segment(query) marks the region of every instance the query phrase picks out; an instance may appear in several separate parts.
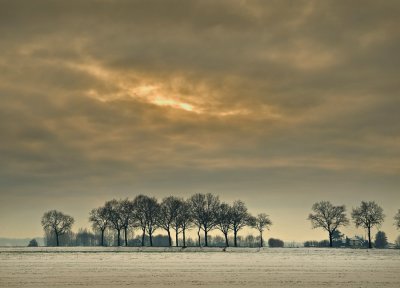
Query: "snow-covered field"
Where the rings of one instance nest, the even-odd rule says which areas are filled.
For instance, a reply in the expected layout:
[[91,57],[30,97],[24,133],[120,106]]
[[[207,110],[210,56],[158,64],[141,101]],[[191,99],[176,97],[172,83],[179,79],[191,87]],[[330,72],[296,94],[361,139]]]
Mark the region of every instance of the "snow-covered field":
[[400,250],[371,250],[290,248],[286,249],[229,249],[224,253],[219,249],[204,249],[200,251],[196,248],[181,250],[158,248],[89,248],[75,247],[73,248],[0,248],[0,287],[196,287],[200,286],[207,287],[396,287],[400,287]]

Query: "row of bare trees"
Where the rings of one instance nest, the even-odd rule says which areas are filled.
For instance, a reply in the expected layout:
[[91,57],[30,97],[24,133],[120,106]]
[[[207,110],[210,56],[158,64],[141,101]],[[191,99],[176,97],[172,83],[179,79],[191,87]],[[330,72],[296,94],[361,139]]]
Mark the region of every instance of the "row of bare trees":
[[[138,195],[132,200],[127,199],[119,200],[114,199],[106,202],[103,206],[93,209],[90,213],[89,219],[94,229],[101,233],[101,245],[104,246],[104,234],[107,229],[114,230],[117,236],[117,245],[121,246],[121,234],[124,234],[124,244],[128,246],[128,230],[137,229],[141,230],[141,245],[145,246],[145,239],[147,234],[151,246],[153,246],[153,234],[156,229],[162,229],[167,232],[169,245],[172,246],[172,233],[175,233],[175,245],[179,247],[179,235],[182,235],[182,246],[186,247],[186,230],[196,228],[198,245],[201,246],[201,232],[204,232],[204,244],[208,247],[208,232],[217,229],[223,233],[225,241],[225,245],[229,246],[228,235],[233,234],[233,245],[237,246],[238,232],[246,226],[257,229],[260,234],[260,246],[263,247],[263,232],[271,226],[272,222],[266,214],[262,213],[255,217],[250,214],[244,202],[237,200],[231,205],[220,201],[218,196],[211,194],[196,194],[187,199],[171,196],[164,198],[160,204],[156,198],[143,195]],[[328,232],[330,245],[333,246],[333,238],[339,227],[349,225],[350,222],[346,215],[346,207],[342,205],[336,206],[327,201],[321,201],[312,206],[313,211],[308,218],[312,224],[313,228],[322,228]],[[355,226],[365,228],[368,232],[369,247],[372,248],[371,229],[382,224],[385,216],[381,207],[374,202],[368,202],[362,201],[360,206],[352,210],[351,216]],[[42,218],[42,225],[47,232],[53,233],[56,239],[56,245],[59,246],[59,237],[71,231],[75,219],[56,210],[52,210],[45,213]],[[400,208],[395,217],[395,224],[400,230]]]
[[175,245],[179,247],[179,235],[182,235],[182,246],[186,247],[186,233],[188,229],[197,228],[198,245],[201,246],[201,232],[204,232],[204,245],[208,247],[208,233],[216,229],[221,231],[225,238],[225,244],[229,247],[228,234],[233,232],[234,246],[237,247],[237,240],[238,232],[246,226],[256,228],[260,233],[260,246],[263,246],[262,234],[272,223],[267,215],[262,213],[255,217],[250,214],[244,202],[237,200],[231,205],[220,201],[218,196],[209,193],[207,194],[196,194],[187,199],[171,196],[165,198],[159,203],[156,198],[143,195],[138,195],[132,200],[127,199],[119,200],[114,199],[106,202],[103,206],[93,209],[90,213],[89,219],[92,223],[94,229],[100,231],[101,235],[101,245],[104,245],[104,233],[106,229],[112,229],[116,231],[117,237],[117,245],[121,246],[121,233],[123,230],[125,246],[128,246],[128,230],[135,229],[141,230],[142,240],[142,245],[145,246],[145,236],[148,235],[150,246],[153,246],[153,235],[156,229],[161,229],[165,230],[168,236],[170,246],[172,246],[172,233],[175,233]]
[[[329,236],[330,247],[333,247],[333,236],[335,232],[337,232],[339,227],[349,225],[350,223],[349,219],[347,218],[345,205],[334,206],[330,201],[322,201],[315,203],[312,207],[313,213],[309,214],[308,219],[311,221],[313,228],[322,228],[328,232]],[[367,230],[368,236],[368,242],[369,248],[372,248],[371,233],[371,229],[374,227],[380,227],[384,220],[385,216],[382,208],[376,202],[372,201],[368,202],[362,201],[359,207],[353,208],[351,213],[351,217],[356,227],[361,227]],[[400,230],[400,209],[394,218],[396,227]]]
[[[204,245],[208,247],[208,234],[213,230],[218,230],[223,233],[225,240],[225,245],[229,247],[229,234],[233,234],[233,245],[237,247],[238,232],[247,226],[257,229],[260,234],[260,246],[263,246],[263,232],[273,224],[268,215],[261,213],[255,217],[250,214],[244,202],[240,200],[235,201],[232,205],[220,201],[218,196],[209,193],[207,194],[195,194],[187,199],[171,196],[164,198],[160,203],[156,198],[138,194],[133,200],[127,199],[105,201],[105,205],[91,210],[89,219],[93,228],[101,233],[101,245],[104,246],[104,236],[106,229],[115,230],[118,246],[122,245],[122,233],[125,246],[128,246],[128,230],[139,230],[141,234],[141,245],[144,246],[147,234],[150,246],[153,246],[153,233],[158,229],[165,230],[168,236],[169,246],[172,246],[172,234],[175,233],[175,245],[180,246],[178,235],[182,235],[182,246],[186,247],[186,234],[188,229],[196,228],[198,243],[201,247],[201,231],[204,235]],[[59,244],[59,237],[69,231],[74,221],[72,217],[53,210],[45,213],[42,219],[42,224],[45,230],[51,230],[57,240],[57,247]]]

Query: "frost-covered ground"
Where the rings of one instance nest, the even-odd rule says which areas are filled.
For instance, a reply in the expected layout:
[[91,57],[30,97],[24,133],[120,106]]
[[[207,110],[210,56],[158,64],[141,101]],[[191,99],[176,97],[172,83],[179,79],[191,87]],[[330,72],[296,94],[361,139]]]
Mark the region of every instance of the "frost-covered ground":
[[196,287],[200,286],[207,287],[396,287],[400,287],[400,250],[310,249],[301,248],[297,249],[228,249],[226,253],[218,249],[203,249],[201,252],[194,248],[184,251],[161,248],[146,248],[141,252],[142,248],[75,248],[0,248],[0,287]]

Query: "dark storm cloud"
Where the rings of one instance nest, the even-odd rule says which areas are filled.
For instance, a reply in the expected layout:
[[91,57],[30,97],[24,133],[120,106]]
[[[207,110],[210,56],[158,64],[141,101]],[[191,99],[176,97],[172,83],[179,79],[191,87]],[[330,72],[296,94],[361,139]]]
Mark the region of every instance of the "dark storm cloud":
[[[399,80],[399,3],[394,1],[238,1],[0,1],[0,98],[0,124],[1,142],[0,191],[3,205],[0,220],[15,214],[22,199],[37,206],[34,221],[46,209],[58,205],[58,199],[65,198],[62,208],[71,209],[83,219],[91,207],[111,197],[128,196],[141,192],[163,196],[169,193],[186,194],[202,191],[215,191],[228,199],[245,198],[254,210],[263,210],[265,206],[254,200],[258,197],[284,210],[279,199],[286,199],[292,209],[297,203],[305,203],[305,214],[317,195],[343,202],[360,200],[364,195],[373,196],[372,189],[380,189],[379,200],[395,209],[390,199],[398,198],[395,187],[399,184]],[[353,191],[347,197],[334,198],[347,189]],[[85,198],[74,209],[78,195]],[[281,230],[282,234],[292,237],[290,232]],[[3,233],[18,233],[11,228]],[[242,196],[243,190],[252,191]]]

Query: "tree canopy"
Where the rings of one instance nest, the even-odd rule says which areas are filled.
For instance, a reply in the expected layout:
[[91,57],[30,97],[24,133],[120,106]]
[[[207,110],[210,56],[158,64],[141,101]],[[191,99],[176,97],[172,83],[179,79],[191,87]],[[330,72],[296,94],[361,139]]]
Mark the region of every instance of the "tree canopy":
[[42,225],[45,230],[48,230],[54,233],[56,237],[56,243],[58,247],[59,245],[59,237],[64,234],[70,231],[74,222],[74,218],[59,211],[55,210],[51,210],[43,214],[43,216],[41,222]]
[[322,201],[313,204],[312,209],[313,213],[309,213],[308,220],[310,220],[313,228],[322,228],[329,233],[329,238],[330,246],[333,247],[333,233],[341,226],[345,226],[349,224],[349,221],[345,213],[346,209],[344,205],[335,206],[328,201]]
[[378,227],[383,223],[385,216],[382,208],[378,204],[373,201],[368,202],[362,201],[359,207],[353,209],[352,214],[352,218],[354,222],[356,227],[361,227],[368,230],[368,234],[369,248],[372,248],[371,235],[371,228],[378,226]]

